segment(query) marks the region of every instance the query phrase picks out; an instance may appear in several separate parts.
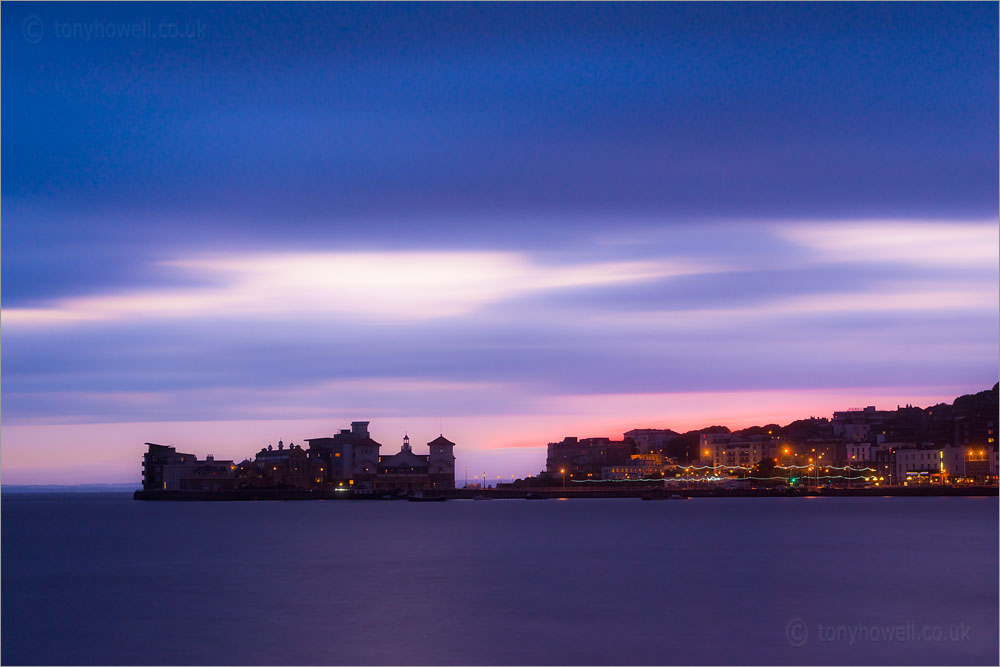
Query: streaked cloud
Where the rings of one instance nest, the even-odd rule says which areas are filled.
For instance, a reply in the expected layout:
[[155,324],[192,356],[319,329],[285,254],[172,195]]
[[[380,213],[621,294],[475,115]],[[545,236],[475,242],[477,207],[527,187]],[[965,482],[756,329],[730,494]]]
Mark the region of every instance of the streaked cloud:
[[205,286],[115,292],[103,295],[63,299],[50,306],[9,309],[4,313],[9,325],[43,325],[142,318],[176,318],[241,316],[263,319],[284,314],[382,321],[418,321],[465,314],[490,303],[528,293],[563,288],[616,284],[682,275],[705,269],[677,261],[629,261],[547,265],[524,253],[477,252],[388,252],[380,253],[303,253],[265,254],[170,260],[164,265],[205,280]]
[[832,261],[902,263],[936,266],[976,266],[997,267],[997,248],[1000,243],[1000,225],[995,221],[976,223],[952,221],[853,221],[830,224],[810,223],[778,227],[779,235],[812,251],[816,256]]

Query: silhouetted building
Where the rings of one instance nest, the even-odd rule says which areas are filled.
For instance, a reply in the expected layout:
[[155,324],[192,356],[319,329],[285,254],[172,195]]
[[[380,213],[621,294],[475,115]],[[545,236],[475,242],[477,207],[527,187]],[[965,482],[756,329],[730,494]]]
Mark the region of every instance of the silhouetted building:
[[195,455],[176,451],[175,447],[146,442],[148,449],[143,458],[143,490],[185,491],[218,491],[234,489],[236,485],[235,466],[230,460],[216,460],[210,455],[199,461]]
[[371,491],[376,474],[381,444],[371,438],[368,431],[369,421],[356,421],[351,423],[351,430],[344,429],[332,437],[306,439],[309,444],[309,458],[323,467],[322,486],[334,488],[353,487],[359,491]]
[[734,470],[747,470],[752,468],[765,458],[778,458],[778,444],[776,438],[766,435],[743,437],[738,434],[720,433],[701,434],[701,461],[703,465],[709,465],[721,471]]
[[873,444],[866,442],[851,442],[846,443],[845,450],[846,451],[844,463],[853,467],[860,463],[872,461],[872,452]]
[[920,441],[927,439],[930,433],[931,422],[922,409],[908,404],[897,408],[894,417],[881,426],[885,441],[895,442]]
[[163,467],[169,464],[182,462],[195,458],[193,454],[180,453],[176,452],[175,447],[151,443],[145,443],[149,450],[143,456],[142,469],[142,480],[143,490],[161,490],[165,489],[163,474]]
[[407,493],[419,490],[454,490],[454,443],[441,436],[428,443],[429,453],[425,455],[414,454],[410,446],[409,437],[405,436],[399,453],[391,455],[380,455],[381,444],[371,438],[368,431],[369,422],[352,422],[350,430],[342,430],[332,437],[309,439],[309,458],[325,467],[322,485],[335,488],[351,488],[356,492],[378,492]]
[[605,467],[623,466],[628,464],[632,454],[636,453],[636,445],[629,437],[619,441],[613,441],[608,438],[591,438],[579,439],[575,437],[567,437],[562,442],[548,443],[545,475],[550,477],[576,479],[602,479]]
[[602,479],[618,480],[661,479],[668,477],[668,473],[673,473],[677,463],[669,458],[657,453],[640,453],[631,455],[628,461],[624,464],[605,466],[602,472]]
[[624,433],[625,438],[630,438],[636,445],[637,454],[658,454],[662,455],[666,454],[666,445],[680,434],[670,429],[633,429]]
[[893,411],[876,410],[875,406],[868,406],[862,409],[858,408],[835,412],[831,421],[832,430],[834,435],[843,437],[846,441],[859,442],[866,442],[870,441],[879,442],[884,440],[884,425],[896,415]]
[[399,454],[379,456],[380,444],[369,437],[368,422],[353,422],[351,430],[343,430],[334,437],[309,439],[309,451],[294,444],[287,446],[280,439],[277,448],[269,445],[258,452],[253,460],[245,459],[237,465],[230,461],[216,461],[211,455],[202,461],[192,454],[177,452],[174,447],[149,443],[143,459],[143,490],[167,490],[218,491],[239,488],[279,488],[351,490],[360,493],[384,492],[395,493],[454,489],[455,444],[441,436],[428,443],[429,454],[413,454],[407,436]]
[[293,443],[286,448],[280,439],[277,450],[270,445],[257,453],[253,462],[245,461],[238,465],[236,471],[238,486],[268,488],[276,487],[311,488],[322,484],[322,477],[325,473],[322,462],[310,460],[305,450]]
[[374,480],[374,488],[375,492],[411,493],[415,491],[444,490],[454,489],[454,444],[442,436],[428,443],[430,454],[420,455],[412,452],[408,435],[404,439],[400,450],[397,454],[378,456],[377,475]]

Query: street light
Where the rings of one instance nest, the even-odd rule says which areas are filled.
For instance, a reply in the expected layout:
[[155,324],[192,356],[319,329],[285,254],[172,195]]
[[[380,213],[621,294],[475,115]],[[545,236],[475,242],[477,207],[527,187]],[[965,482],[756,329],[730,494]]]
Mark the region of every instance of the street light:
[[562,476],[562,488],[565,489],[565,469],[560,469],[560,472]]

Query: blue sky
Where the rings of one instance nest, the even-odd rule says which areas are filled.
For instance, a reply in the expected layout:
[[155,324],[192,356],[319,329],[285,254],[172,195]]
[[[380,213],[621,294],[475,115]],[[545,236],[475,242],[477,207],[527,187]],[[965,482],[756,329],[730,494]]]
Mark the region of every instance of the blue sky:
[[998,49],[995,3],[513,4],[6,4],[2,5],[3,415],[5,480],[47,481],[81,475],[70,444],[48,445],[62,427],[108,452],[86,474],[103,482],[133,479],[137,441],[171,438],[189,449],[239,457],[270,441],[316,437],[363,417],[390,450],[407,428],[416,439],[436,437],[443,416],[472,465],[521,476],[543,465],[537,446],[566,435],[615,435],[628,426],[688,427],[724,420],[762,422],[877,401],[935,401],[997,382]]

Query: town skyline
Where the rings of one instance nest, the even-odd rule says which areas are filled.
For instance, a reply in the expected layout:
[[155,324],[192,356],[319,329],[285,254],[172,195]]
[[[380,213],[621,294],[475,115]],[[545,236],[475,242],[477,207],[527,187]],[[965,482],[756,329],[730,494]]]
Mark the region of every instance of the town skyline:
[[[589,428],[585,421],[567,422],[567,430],[560,433],[550,432],[519,444],[489,449],[476,449],[475,418],[469,418],[471,423],[449,435],[445,420],[438,418],[408,419],[390,418],[373,420],[372,437],[390,452],[407,436],[415,443],[428,442],[438,435],[445,435],[456,442],[455,480],[465,481],[492,484],[535,476],[545,470],[545,450],[552,442],[568,437],[615,439],[634,429],[673,430],[678,435],[720,426],[734,433],[748,429],[773,425],[783,427],[796,421],[809,419],[828,420],[836,412],[859,410],[872,406],[880,410],[893,410],[904,406],[926,410],[943,404],[948,406],[957,398],[997,390],[995,386],[921,404],[912,400],[897,402],[894,407],[888,403],[841,405],[825,412],[817,411],[773,419],[748,417],[746,422],[731,422],[721,419],[699,422],[694,418],[676,420],[671,424],[655,421],[623,424],[617,429]],[[302,423],[289,420],[259,424],[254,426],[282,424],[291,432],[309,433],[301,437],[288,437],[279,433],[273,440],[237,443],[222,440],[215,444],[206,443],[204,435],[199,438],[196,423],[188,441],[149,437],[151,424],[138,423],[127,426],[131,431],[140,432],[145,428],[146,435],[123,443],[123,456],[131,456],[131,460],[103,461],[99,465],[121,468],[118,478],[99,472],[92,478],[76,467],[64,477],[14,477],[4,482],[11,485],[92,484],[120,484],[136,482],[135,455],[149,442],[168,444],[198,455],[230,460],[253,459],[257,450],[277,449],[279,441],[285,446],[302,445],[311,439],[333,435],[341,425],[356,420],[346,418],[318,421],[316,431],[306,431]],[[398,425],[413,422],[422,425],[423,430],[403,428],[398,439],[392,439]],[[52,426],[52,428],[79,435],[80,426]],[[995,451],[996,443],[983,443]],[[516,454],[514,465],[509,462],[511,454]],[[98,425],[104,433],[105,425]]]
[[716,490],[776,493],[825,489],[869,492],[880,487],[885,490],[982,492],[998,480],[997,446],[1000,385],[924,408],[907,403],[885,411],[873,405],[836,411],[829,417],[803,416],[787,424],[761,423],[740,430],[718,423],[682,433],[665,428],[636,428],[625,431],[621,439],[573,435],[547,444],[544,470],[522,478],[469,474],[468,465],[460,478],[455,455],[456,444],[441,434],[427,443],[428,453],[414,451],[409,434],[404,435],[398,452],[375,438],[368,421],[352,420],[349,426],[320,437],[305,438],[306,446],[281,440],[241,459],[199,455],[164,443],[147,442],[142,464],[142,489],[135,492],[136,499],[374,499],[408,498],[443,501],[463,487],[533,498],[534,492],[583,494],[606,493],[620,482],[620,489],[635,495],[637,483],[644,493],[653,488],[703,492]]

